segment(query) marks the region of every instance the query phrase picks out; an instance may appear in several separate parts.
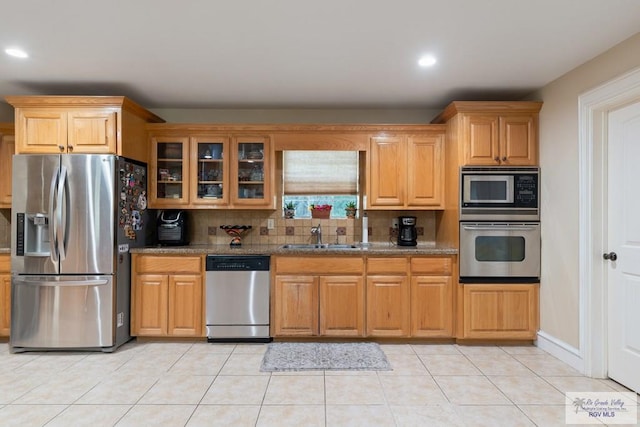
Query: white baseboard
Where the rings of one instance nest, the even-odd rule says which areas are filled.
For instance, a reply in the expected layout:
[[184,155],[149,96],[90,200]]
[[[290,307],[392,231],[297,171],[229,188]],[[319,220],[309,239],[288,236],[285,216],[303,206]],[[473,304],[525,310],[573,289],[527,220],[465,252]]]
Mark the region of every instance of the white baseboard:
[[542,331],[538,331],[537,337],[536,346],[569,365],[580,372],[584,374],[584,360],[579,350],[556,338]]

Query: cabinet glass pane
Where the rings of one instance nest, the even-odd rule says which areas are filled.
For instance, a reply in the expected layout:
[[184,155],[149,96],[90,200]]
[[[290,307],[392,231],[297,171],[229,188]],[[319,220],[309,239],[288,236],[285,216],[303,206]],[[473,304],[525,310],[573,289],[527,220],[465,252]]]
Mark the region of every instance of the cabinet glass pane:
[[158,143],[157,148],[158,157],[157,162],[158,171],[157,182],[157,198],[183,198],[183,187],[182,183],[183,177],[183,144],[179,142]]
[[260,199],[264,198],[264,143],[260,142],[245,142],[238,144],[238,197],[241,199]]
[[224,189],[223,183],[224,175],[223,162],[224,154],[223,150],[224,146],[222,142],[199,142],[197,147],[198,155],[198,183],[197,198],[215,199],[222,198]]

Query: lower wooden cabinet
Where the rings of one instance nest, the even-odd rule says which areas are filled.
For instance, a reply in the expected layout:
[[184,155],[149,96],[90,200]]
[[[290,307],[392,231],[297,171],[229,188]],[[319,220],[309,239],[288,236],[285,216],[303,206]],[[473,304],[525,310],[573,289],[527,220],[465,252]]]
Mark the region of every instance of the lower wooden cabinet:
[[457,270],[456,257],[411,257],[411,337],[454,337],[453,274]]
[[309,257],[277,257],[274,263],[276,272],[275,280],[273,313],[274,311],[274,336],[324,336],[347,337],[364,335],[364,303],[363,260],[359,258]]
[[366,257],[366,283],[363,279],[365,258],[311,257],[293,257],[277,257],[274,263],[275,273],[273,320],[275,336],[323,336],[346,337],[362,336],[381,337],[453,337],[453,274],[456,265],[454,256],[394,256]]
[[410,257],[368,257],[367,262],[367,334],[376,337],[453,337],[453,283],[452,276],[455,264],[453,257],[414,256]]
[[535,339],[539,324],[539,284],[467,284],[462,286],[463,290],[463,338],[478,339]]
[[320,296],[319,301],[320,305],[319,318],[319,334],[325,336],[362,336],[364,332],[364,284],[362,276],[320,276],[319,281],[320,287],[319,292]]
[[[539,324],[539,284],[469,284],[458,286],[456,301],[454,297],[457,265],[457,256],[319,256],[276,256],[272,258],[273,273],[272,298],[272,335],[276,337],[339,337],[444,338],[502,340],[535,340]],[[204,256],[179,256],[132,254],[132,336],[204,337]],[[9,255],[0,258],[0,322],[0,334],[8,335],[10,291]]]
[[131,335],[136,336],[157,336],[198,337],[203,336],[204,331],[203,318],[204,307],[203,288],[203,258],[199,256],[162,256],[133,254],[132,263],[132,316]]
[[11,286],[10,263],[10,255],[1,254],[0,257],[0,336],[4,337],[9,336],[10,332],[11,302]]
[[319,328],[318,325],[319,311],[318,300],[318,278],[315,276],[297,276],[277,275],[275,283],[275,336],[309,336],[318,335]]
[[410,326],[410,301],[409,270],[409,257],[367,257],[367,284],[366,289],[367,311],[366,327],[368,336],[379,337],[404,337],[409,336]]

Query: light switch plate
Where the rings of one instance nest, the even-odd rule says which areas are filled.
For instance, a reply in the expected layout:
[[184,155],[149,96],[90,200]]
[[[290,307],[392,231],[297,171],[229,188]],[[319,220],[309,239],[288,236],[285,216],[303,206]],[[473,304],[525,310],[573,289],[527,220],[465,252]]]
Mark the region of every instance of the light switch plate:
[[273,218],[269,218],[267,221],[267,227],[270,231],[271,230],[275,228],[275,222]]

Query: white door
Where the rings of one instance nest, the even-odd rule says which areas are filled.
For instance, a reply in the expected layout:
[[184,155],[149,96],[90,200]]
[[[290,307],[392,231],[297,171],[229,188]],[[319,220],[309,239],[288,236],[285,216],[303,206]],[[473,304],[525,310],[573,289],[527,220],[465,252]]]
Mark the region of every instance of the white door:
[[604,255],[608,268],[608,376],[636,392],[640,392],[640,189],[640,102],[609,113],[608,156],[608,247]]

